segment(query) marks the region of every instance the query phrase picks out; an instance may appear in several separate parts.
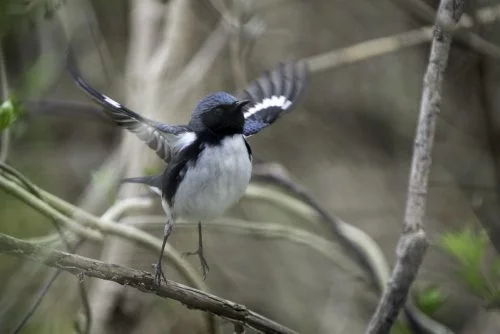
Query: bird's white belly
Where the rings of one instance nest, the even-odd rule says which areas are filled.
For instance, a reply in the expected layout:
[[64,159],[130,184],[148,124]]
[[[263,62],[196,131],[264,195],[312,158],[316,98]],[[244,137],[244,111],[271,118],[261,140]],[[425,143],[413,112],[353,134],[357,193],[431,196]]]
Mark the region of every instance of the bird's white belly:
[[175,216],[180,216],[186,219],[201,220],[208,220],[221,215],[231,206],[237,202],[245,192],[250,180],[252,166],[243,136],[239,135],[225,138],[218,146],[207,146],[200,154],[194,167],[189,169],[180,183],[174,199],[173,212]]

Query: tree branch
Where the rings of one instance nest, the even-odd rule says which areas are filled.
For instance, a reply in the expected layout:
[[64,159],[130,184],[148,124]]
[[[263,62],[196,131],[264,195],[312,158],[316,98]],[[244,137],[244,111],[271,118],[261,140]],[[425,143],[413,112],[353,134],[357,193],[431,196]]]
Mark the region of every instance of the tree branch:
[[[17,171],[9,166],[1,163],[0,167],[8,178],[4,178],[0,171],[0,188],[3,188],[18,198],[39,211],[43,214],[54,219],[61,219],[68,224],[70,223],[80,227],[80,230],[74,229],[75,232],[87,231],[77,223],[96,229],[104,235],[112,235],[136,242],[138,244],[157,252],[161,250],[161,241],[153,236],[141,230],[128,226],[118,224],[110,219],[115,215],[121,215],[123,211],[132,207],[140,207],[149,206],[149,200],[126,199],[118,203],[105,213],[101,219],[92,215],[85,211],[39,188],[33,184]],[[165,252],[165,256],[186,280],[198,289],[208,290],[207,286],[188,262],[172,247],[166,243]],[[207,313],[207,321],[209,327],[217,329],[213,316]],[[82,234],[92,240],[102,241],[102,236],[93,237],[92,235]],[[40,202],[45,205],[41,206],[36,204],[35,200]],[[74,239],[79,239],[73,234],[69,234]],[[33,195],[32,192],[38,194],[41,199]],[[88,230],[94,232],[98,231]]]
[[[287,178],[281,167],[269,163],[255,165],[252,177],[253,182],[265,181],[267,185],[273,184],[292,194],[293,198],[286,193],[260,187],[259,191],[253,189],[252,183],[247,190],[247,197],[251,192],[253,196],[264,198],[310,221],[321,220],[329,224],[335,236],[342,244],[346,248],[350,249],[354,258],[372,277],[380,293],[383,293],[390,274],[390,270],[383,252],[374,240],[368,234],[330,213],[317,202],[307,191],[291,180]],[[404,308],[405,315],[411,323],[415,324],[420,330],[426,333],[452,333],[450,330],[418,309],[411,298],[406,301]],[[300,206],[304,203],[308,205],[313,211]],[[294,201],[295,198],[303,202]]]
[[[427,26],[394,35],[374,39],[343,48],[338,49],[306,58],[309,70],[313,73],[322,71],[361,61],[370,58],[401,50],[401,49],[414,46],[431,41],[433,37],[432,30],[432,26]],[[484,24],[491,23],[498,19],[500,15],[500,4],[479,9],[476,13],[477,22]],[[472,22],[461,22],[459,26],[460,31],[472,28]],[[492,51],[489,55],[493,55]]]
[[[464,43],[477,52],[497,60],[500,59],[500,47],[493,43],[488,41],[476,33],[466,30],[460,31],[460,29],[457,33],[456,39]],[[395,0],[395,2],[411,11],[422,19],[431,24],[435,19],[436,14],[434,8],[422,0]],[[470,16],[463,14],[461,21],[462,25],[469,28],[474,26],[474,21]]]
[[[25,178],[23,181],[28,183],[30,187],[36,190],[40,194],[41,200],[23,188],[13,181],[9,180],[0,173],[0,188],[5,190],[49,218],[53,219],[68,227],[73,232],[80,236],[93,241],[101,241],[104,235],[111,235],[118,236],[124,239],[132,241],[156,252],[161,250],[161,240],[141,230],[132,227],[119,224],[109,220],[99,218],[37,187]],[[181,256],[174,248],[167,244],[165,248],[165,256],[172,264],[190,283],[199,288],[207,289],[206,284],[202,281],[194,270]],[[123,209],[123,205],[121,204],[116,207],[111,207],[119,213]],[[135,203],[143,206],[146,203]],[[111,217],[109,214],[103,218]],[[127,200],[128,204],[131,199]]]
[[[1,103],[8,99],[9,89],[6,70],[5,61],[5,57],[2,44],[2,40],[0,38],[0,83],[1,87],[0,94],[0,103]],[[7,128],[2,131],[1,135],[0,146],[0,163],[5,162],[7,158],[9,153],[10,141],[10,130],[11,129]]]
[[45,202],[32,194],[28,191],[23,189],[13,182],[1,176],[0,179],[0,188],[4,190],[13,196],[26,203],[33,208],[41,213],[48,218],[53,220],[57,223],[66,227],[73,232],[86,237],[91,240],[99,240],[103,238],[101,232],[84,227],[80,225],[73,220],[62,214]]
[[437,117],[440,111],[442,82],[447,64],[453,32],[447,28],[455,27],[463,12],[464,0],[442,0],[439,7],[437,14],[428,66],[424,79],[424,85],[415,140],[406,207],[403,225],[403,231],[397,246],[397,260],[386,289],[368,326],[366,333],[388,333],[394,322],[407,297],[410,287],[416,276],[428,246],[425,234],[423,221],[426,210],[426,199],[428,187],[428,176],[430,171],[432,150],[433,146]]
[[91,259],[85,257],[35,245],[31,243],[2,234],[0,234],[0,253],[8,254],[38,262],[67,271],[75,275],[80,279],[86,276],[112,281],[122,285],[135,288],[143,292],[155,294],[161,297],[173,299],[192,309],[196,309],[204,311],[242,323],[265,333],[282,334],[296,334],[296,332],[262,316],[248,309],[244,306],[169,280],[161,286],[157,286],[151,273]]
[[[260,238],[273,239],[283,239],[291,243],[304,246],[317,252],[330,260],[341,271],[352,274],[353,277],[361,278],[361,273],[357,266],[351,265],[343,254],[341,249],[333,242],[321,236],[319,236],[304,229],[271,222],[254,222],[242,219],[228,218],[221,218],[204,225],[204,229],[211,230],[215,230],[219,229],[225,232],[230,232],[235,234],[256,235]],[[152,226],[160,226],[164,224],[164,218],[160,216],[136,216],[125,218],[122,223],[137,227]],[[197,222],[185,221],[178,221],[176,228],[192,228],[197,226]]]

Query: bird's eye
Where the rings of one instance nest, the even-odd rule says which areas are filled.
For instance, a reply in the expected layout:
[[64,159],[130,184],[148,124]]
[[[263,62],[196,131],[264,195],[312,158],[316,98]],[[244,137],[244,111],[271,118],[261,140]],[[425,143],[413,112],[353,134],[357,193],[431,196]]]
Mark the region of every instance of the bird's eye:
[[218,107],[213,110],[215,111],[213,111],[215,115],[220,116],[222,115],[224,111],[223,108],[219,107]]

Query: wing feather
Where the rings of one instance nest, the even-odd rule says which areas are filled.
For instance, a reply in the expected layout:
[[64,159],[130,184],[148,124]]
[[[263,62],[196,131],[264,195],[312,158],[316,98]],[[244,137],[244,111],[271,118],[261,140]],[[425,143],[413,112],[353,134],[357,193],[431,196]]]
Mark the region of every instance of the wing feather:
[[93,88],[88,82],[83,79],[77,67],[73,56],[68,53],[68,69],[76,84],[88,95],[95,101],[103,107],[106,113],[112,120],[117,125],[125,128],[133,133],[150,147],[164,161],[169,162],[173,153],[181,148],[193,137],[194,133],[191,132],[187,126],[172,126],[153,121],[143,117]]
[[244,133],[245,136],[250,136],[256,133],[275,122],[282,114],[290,111],[300,97],[306,85],[307,73],[307,66],[304,61],[290,62],[279,64],[275,70],[266,72],[259,78],[253,81],[245,91],[238,98],[250,100],[249,104],[245,106],[244,113],[245,118]]

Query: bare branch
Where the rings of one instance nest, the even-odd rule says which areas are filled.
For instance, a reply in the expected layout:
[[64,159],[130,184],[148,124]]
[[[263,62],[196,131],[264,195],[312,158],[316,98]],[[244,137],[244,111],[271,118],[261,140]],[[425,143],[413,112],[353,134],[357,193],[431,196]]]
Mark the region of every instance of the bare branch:
[[[204,229],[217,229],[238,234],[257,235],[262,238],[279,239],[283,239],[289,242],[307,247],[330,259],[337,268],[343,272],[349,273],[354,277],[361,277],[361,273],[357,266],[351,264],[342,253],[340,248],[329,240],[303,229],[272,222],[265,222],[259,221],[258,223],[240,219],[230,218],[220,218],[204,225]],[[135,216],[125,218],[122,223],[133,226],[152,226],[164,224],[164,219],[160,216]],[[197,225],[197,222],[183,221],[178,221],[176,228],[190,228]]]
[[[0,103],[8,99],[9,88],[8,84],[4,54],[1,39],[0,40],[0,83],[1,87],[0,96]],[[10,129],[6,128],[1,134],[0,149],[0,163],[5,162],[8,156],[10,143]]]
[[49,266],[61,269],[78,276],[79,279],[86,276],[115,282],[122,285],[135,288],[143,292],[155,294],[161,297],[176,300],[190,308],[204,311],[242,323],[265,333],[282,334],[295,334],[296,332],[262,316],[248,309],[244,306],[169,280],[159,287],[154,281],[153,275],[147,272],[99,261],[53,249],[38,246],[26,241],[20,240],[0,233],[0,253],[8,254],[38,262],[41,262]]
[[0,162],[5,162],[7,158],[9,153],[10,141],[10,130],[11,129],[7,128],[2,131],[1,135],[0,144]]
[[[189,93],[192,88],[199,84],[204,77],[209,71],[210,68],[229,40],[230,32],[222,19],[204,42],[198,51],[184,67],[181,72],[176,78],[172,80],[172,84],[169,83],[167,93],[171,96],[176,96],[177,99],[181,99]],[[154,70],[157,68],[161,68],[161,64],[165,63],[165,56],[160,53],[152,60],[151,72],[151,76],[160,74]],[[156,67],[154,61],[158,64]]]
[[[500,47],[486,40],[477,34],[471,31],[459,31],[457,33],[456,39],[461,41],[477,52],[497,60],[500,59]],[[432,7],[422,0],[396,0],[395,2],[407,8],[424,20],[431,24],[434,21],[436,13]],[[460,19],[463,25],[472,27],[474,23],[472,18],[465,14]]]
[[[52,285],[61,272],[61,270],[56,270],[46,283],[42,286],[33,303],[26,313],[14,328],[13,333],[18,333],[22,330],[39,306],[42,301],[49,291]],[[39,191],[21,174],[6,164],[0,163],[0,169],[11,177],[13,177],[37,198],[42,199]],[[56,219],[52,219],[53,224],[57,231],[56,235],[62,242],[66,248],[66,250],[72,253],[75,252],[79,244],[75,244],[67,238],[61,227],[61,223]],[[78,283],[79,287],[79,291],[86,315],[87,323],[86,321],[85,333],[87,333],[90,327],[91,317],[87,294],[83,282],[79,281]]]
[[53,273],[42,287],[38,293],[33,303],[30,308],[23,317],[18,323],[12,331],[13,334],[16,334],[20,332],[31,318],[36,310],[37,310],[41,302],[47,294],[50,289],[55,281],[59,276],[62,271],[59,269]]
[[[102,241],[103,235],[113,235],[132,241],[156,252],[161,249],[161,240],[141,230],[132,227],[119,224],[109,220],[100,219],[81,209],[41,189],[30,183],[30,187],[34,189],[41,195],[41,200],[21,187],[16,183],[4,177],[0,173],[0,187],[49,218],[56,220],[61,223],[79,236],[84,237],[93,241]],[[172,262],[172,264],[190,283],[199,288],[208,289],[196,272],[181,256],[174,248],[167,244],[165,248],[165,257]],[[130,200],[126,200],[127,205],[119,204],[111,208],[112,214],[109,210],[103,218],[109,218],[116,214],[120,214],[124,208],[130,207]],[[144,207],[148,204],[147,201],[133,202],[133,207]]]
[[[354,258],[373,278],[380,293],[384,291],[390,272],[388,263],[382,251],[376,242],[362,230],[344,221],[340,218],[330,213],[325,209],[304,189],[285,176],[280,165],[265,163],[267,164],[259,164],[254,168],[253,181],[265,181],[268,185],[273,184],[285,190],[294,196],[266,187],[257,187],[252,183],[247,190],[246,196],[264,198],[310,221],[320,220],[328,223],[336,238],[341,242],[345,249],[350,249]],[[404,307],[406,317],[424,331],[431,333],[452,333],[450,330],[418,309],[410,297]],[[311,207],[303,207],[304,203]]]
[[[391,36],[374,39],[343,48],[338,49],[318,55],[310,57],[306,59],[311,72],[318,72],[353,63],[392,52],[395,52],[405,48],[414,46],[431,41],[433,37],[432,31],[432,26],[427,26]],[[476,12],[477,22],[485,24],[494,22],[500,15],[500,5],[486,7],[481,9]],[[458,27],[462,29],[470,29],[472,26],[472,22],[462,21]]]
[[21,188],[15,183],[3,177],[0,177],[0,188],[29,205],[50,219],[52,219],[63,226],[78,234],[82,235],[91,240],[98,240],[102,239],[102,233],[82,226],[53,208],[41,199],[38,198],[27,191]]
[[432,27],[424,27],[390,36],[369,40],[350,46],[331,51],[307,58],[308,67],[311,72],[319,72],[341,66],[361,61],[370,58],[401,50],[404,48],[413,46],[427,42],[432,39]]
[[442,0],[437,13],[434,35],[427,69],[424,79],[424,85],[415,140],[406,207],[403,225],[403,231],[397,246],[397,260],[387,287],[369,324],[366,333],[388,333],[394,322],[407,297],[410,287],[416,276],[428,246],[425,234],[423,221],[426,210],[426,199],[428,187],[428,183],[437,117],[440,111],[442,82],[447,64],[452,37],[452,31],[443,29],[442,26],[451,27],[457,24],[463,12],[464,0]]

